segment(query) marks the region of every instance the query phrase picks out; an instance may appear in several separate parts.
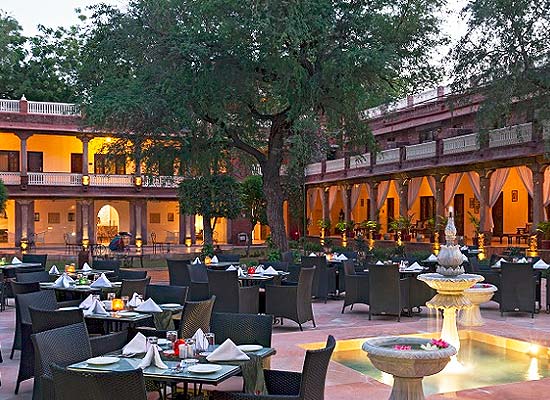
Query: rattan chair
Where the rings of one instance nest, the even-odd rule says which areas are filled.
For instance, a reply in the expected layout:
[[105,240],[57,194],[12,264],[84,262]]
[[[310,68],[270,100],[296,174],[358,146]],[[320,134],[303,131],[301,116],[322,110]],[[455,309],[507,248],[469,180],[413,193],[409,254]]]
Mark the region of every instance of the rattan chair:
[[209,293],[207,269],[205,264],[189,264],[187,267],[190,279],[189,292],[189,299],[192,301],[199,301],[206,300],[210,297]]
[[207,270],[208,278],[209,292],[210,296],[215,295],[217,300],[214,306],[214,312],[221,312],[244,313],[257,314],[259,309],[259,288],[256,286],[240,287],[237,271],[221,271]]
[[83,400],[146,400],[147,398],[142,369],[138,369],[121,372],[107,372],[73,371],[62,368],[56,365],[52,365],[51,369],[56,400],[72,400],[76,399]]
[[501,262],[501,277],[499,290],[501,291],[500,302],[500,307],[501,317],[506,312],[511,312],[518,311],[531,313],[531,317],[534,318],[534,314],[536,310],[536,284],[537,276],[531,264],[519,263],[509,263]]
[[307,350],[302,371],[301,373],[295,372],[275,370],[264,370],[265,383],[268,394],[264,395],[249,394],[232,392],[213,392],[213,400],[269,400],[324,400],[324,394],[327,371],[331,356],[335,348],[336,342],[333,336],[329,336],[325,348],[318,350]]
[[216,296],[212,296],[209,300],[194,302],[186,302],[182,314],[179,333],[181,338],[191,338],[200,327],[204,332],[208,332],[210,328],[210,322],[213,308],[216,300]]
[[50,274],[46,271],[35,271],[37,272],[17,273],[16,274],[16,282],[20,283],[39,282],[49,282],[50,280]]
[[377,265],[369,265],[369,321],[373,315],[387,314],[397,316],[397,321],[400,322],[401,314],[404,308],[408,308],[410,316],[409,297],[409,278],[405,278],[401,279],[398,265],[383,266]]
[[346,286],[344,302],[342,309],[342,314],[347,306],[351,306],[349,310],[353,310],[353,304],[359,303],[369,305],[369,277],[368,273],[364,273],[358,274],[355,269],[354,262],[352,261],[344,261],[343,264],[344,276],[342,277],[345,281],[345,288]]
[[281,318],[281,324],[284,318],[290,319],[298,323],[300,330],[303,330],[302,324],[311,320],[314,327],[316,326],[311,302],[312,286],[315,271],[315,267],[310,268],[301,268],[297,286],[288,286],[270,285],[266,286],[266,314],[272,315],[276,318]]
[[216,257],[217,257],[219,262],[226,262],[239,263],[240,261],[240,256],[239,254],[227,253],[222,253],[224,252],[217,254]]
[[313,257],[306,256],[301,258],[301,263],[303,268],[309,268],[315,266],[316,268],[312,288],[312,293],[313,297],[323,300],[326,303],[329,293],[335,293],[336,289],[336,268],[328,266],[327,261],[325,256]]
[[48,255],[46,254],[24,254],[22,258],[22,262],[25,263],[40,263],[42,267],[42,269],[45,269],[46,264]]
[[169,281],[170,285],[179,286],[185,286],[189,287],[191,282],[190,274],[188,269],[189,261],[180,259],[166,259],[168,270],[169,277]]
[[134,280],[143,279],[147,278],[147,272],[146,270],[142,270],[122,269],[122,267],[119,271],[118,275],[118,279],[123,280]]
[[266,347],[271,347],[272,329],[273,320],[272,316],[268,315],[241,314],[229,313],[219,313],[213,312],[210,324],[210,332],[214,333],[217,343],[222,343],[227,339],[231,339],[236,345],[247,344],[257,344]]
[[123,279],[121,285],[120,296],[127,296],[131,297],[135,293],[145,296],[146,290],[151,278],[149,277],[143,279]]
[[171,303],[184,304],[187,299],[188,288],[186,287],[167,285],[148,285],[146,292],[146,298],[151,298],[158,304]]
[[121,261],[119,260],[102,260],[94,259],[92,265],[93,269],[100,271],[114,271],[114,276],[118,276],[120,269],[121,265]]
[[[40,286],[38,282],[22,283],[11,281],[10,284],[11,290],[14,296],[20,294],[36,292],[40,292]],[[17,350],[21,350],[21,333],[20,316],[18,310],[16,306],[15,320],[15,324],[14,337],[11,351],[10,355],[10,359],[13,359],[14,351]]]

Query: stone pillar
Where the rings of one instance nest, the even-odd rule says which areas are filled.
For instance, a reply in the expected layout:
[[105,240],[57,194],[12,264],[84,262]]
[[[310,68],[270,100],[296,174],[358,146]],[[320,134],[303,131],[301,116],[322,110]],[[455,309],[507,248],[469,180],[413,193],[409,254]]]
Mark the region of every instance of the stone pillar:
[[28,167],[27,144],[27,139],[33,135],[32,133],[24,132],[17,132],[16,134],[20,140],[20,161],[21,189],[26,189],[28,182]]
[[326,186],[328,187],[323,188],[322,195],[322,210],[323,220],[328,220],[330,219],[329,198],[329,191],[330,187]]
[[347,223],[347,221],[351,221],[351,211],[352,213],[351,206],[351,186],[347,186],[342,188],[344,195],[344,219]]
[[132,233],[132,237],[131,242],[134,243],[136,239],[141,239],[143,244],[147,243],[148,236],[147,229],[147,205],[146,200],[142,199],[135,199],[130,201],[130,233]]
[[378,190],[379,183],[377,182],[373,182],[371,183],[367,183],[367,185],[370,185],[370,192],[371,198],[369,198],[370,202],[370,215],[368,216],[369,220],[375,221],[379,223],[379,210],[377,206]]
[[544,171],[547,166],[542,166],[542,167],[538,164],[533,164],[530,166],[533,176],[533,189],[532,204],[533,212],[532,221],[531,232],[535,233],[537,228],[538,223],[545,220],[544,215],[544,209],[543,188],[545,183],[544,180]]
[[408,179],[403,179],[398,181],[399,195],[399,212],[400,216],[408,217]]
[[28,241],[30,237],[34,234],[34,200],[21,200],[15,199],[15,243],[18,248],[23,240]]
[[185,238],[186,240],[188,230],[187,229],[187,219],[185,214],[179,213],[178,216],[178,243],[181,244],[185,244]]
[[94,225],[93,212],[93,200],[86,199],[84,200],[77,200],[76,205],[76,226],[77,242],[80,243],[86,240],[89,244],[94,242],[93,225]]
[[196,244],[196,239],[195,220],[195,215],[190,215],[187,217],[188,223],[192,246]]
[[445,216],[445,185],[446,175],[434,175],[436,191],[434,195],[435,205],[435,216]]
[[480,232],[488,232],[492,230],[489,225],[489,213],[491,212],[491,208],[489,206],[489,197],[490,177],[490,173],[486,173],[485,171],[479,171],[478,173],[480,177],[480,192],[481,196],[480,203]]
[[83,148],[82,151],[82,174],[84,175],[88,175],[89,173],[88,166],[89,168],[89,161],[88,157],[89,147],[89,140],[92,139],[88,136],[84,135],[79,137],[82,143]]

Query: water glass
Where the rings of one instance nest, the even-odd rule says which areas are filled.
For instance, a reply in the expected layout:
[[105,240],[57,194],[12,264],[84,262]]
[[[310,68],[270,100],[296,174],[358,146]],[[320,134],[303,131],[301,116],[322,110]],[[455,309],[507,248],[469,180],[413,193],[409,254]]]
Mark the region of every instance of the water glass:
[[124,305],[124,309],[128,309],[128,306],[129,296],[122,296],[121,299],[123,301]]
[[195,344],[195,340],[191,338],[187,338],[189,339],[185,339],[186,344],[187,348],[187,357],[191,358],[195,357],[196,348]]
[[177,340],[178,336],[177,331],[167,331],[166,335],[166,339],[170,341],[171,343],[171,348],[173,348],[173,345],[176,340]]
[[116,298],[116,293],[112,292],[108,292],[110,293],[107,293],[107,300],[111,301]]
[[206,350],[206,351],[210,352],[214,351],[215,345],[215,334],[210,332],[205,334],[205,338],[207,339],[208,346]]

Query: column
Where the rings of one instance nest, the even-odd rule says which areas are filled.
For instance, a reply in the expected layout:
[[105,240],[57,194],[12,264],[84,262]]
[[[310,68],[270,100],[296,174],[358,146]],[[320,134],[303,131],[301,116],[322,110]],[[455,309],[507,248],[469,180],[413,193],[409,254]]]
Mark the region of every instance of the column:
[[179,213],[178,218],[178,231],[179,229],[178,236],[178,243],[181,244],[185,244],[185,242],[187,235],[188,230],[187,229],[187,218],[185,214]]
[[20,159],[21,181],[21,188],[25,190],[28,183],[28,167],[27,144],[27,139],[33,135],[32,133],[24,132],[17,132],[16,134],[20,140]]
[[400,216],[408,217],[408,179],[403,179],[398,181],[399,195],[399,212]]
[[542,167],[538,164],[533,164],[530,166],[533,176],[533,196],[532,201],[533,215],[532,221],[531,232],[535,233],[539,222],[544,221],[544,206],[543,202],[544,172],[547,166],[542,166]]
[[147,205],[146,200],[142,199],[135,199],[130,201],[130,231],[132,234],[132,243],[135,243],[135,239],[141,239],[143,244],[147,244]]
[[370,193],[369,191],[371,197],[369,198],[370,202],[370,215],[368,216],[369,220],[375,221],[379,223],[379,210],[377,206],[378,190],[379,182],[374,182],[370,183],[365,183],[370,186]]
[[[34,234],[34,200],[21,200],[15,199],[15,243],[18,248],[20,246],[22,241],[28,241],[30,237]],[[32,217],[30,214],[32,211]]]
[[488,216],[492,209],[489,207],[489,199],[490,177],[490,173],[483,171],[478,171],[480,178],[480,193],[481,197],[480,202],[480,232],[487,232],[491,231],[491,227],[489,225],[489,220]]
[[81,141],[83,146],[82,155],[82,174],[84,175],[88,175],[89,173],[88,167],[89,163],[88,155],[89,149],[89,140],[92,139],[88,136],[84,135],[79,137]]
[[196,238],[195,219],[195,215],[189,215],[187,218],[188,222],[188,226],[190,234],[191,240],[191,244],[194,245],[196,244]]
[[434,195],[435,199],[435,214],[436,218],[439,216],[445,216],[445,183],[446,175],[434,175],[436,192]]
[[77,200],[76,205],[76,223],[77,243],[93,243],[93,229],[91,229],[93,224],[93,200]]
[[344,192],[344,219],[347,223],[347,221],[351,221],[351,192],[351,186],[346,186],[342,189]]
[[322,210],[323,220],[328,220],[330,219],[329,198],[329,192],[330,186],[329,188],[328,186],[323,188],[322,193]]

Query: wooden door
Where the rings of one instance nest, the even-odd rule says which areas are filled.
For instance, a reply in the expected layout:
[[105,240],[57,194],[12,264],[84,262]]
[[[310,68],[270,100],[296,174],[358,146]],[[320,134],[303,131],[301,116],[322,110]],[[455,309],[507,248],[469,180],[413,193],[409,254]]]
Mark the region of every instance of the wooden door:
[[83,169],[82,168],[83,157],[82,153],[71,153],[71,173],[75,173],[82,174]]
[[496,203],[492,209],[493,225],[494,223],[493,234],[494,236],[498,236],[503,234],[503,195],[501,191],[498,199]]
[[455,224],[457,231],[457,236],[464,236],[464,194],[456,194],[454,197],[454,216]]
[[387,216],[388,232],[389,230],[389,225],[395,218],[395,203],[394,198],[387,198],[386,203],[387,201]]
[[43,153],[41,152],[28,152],[27,154],[28,168],[28,172],[43,172]]

